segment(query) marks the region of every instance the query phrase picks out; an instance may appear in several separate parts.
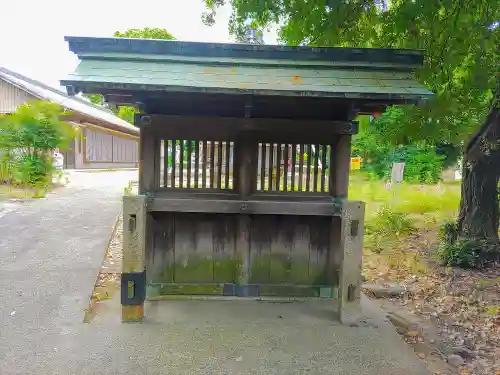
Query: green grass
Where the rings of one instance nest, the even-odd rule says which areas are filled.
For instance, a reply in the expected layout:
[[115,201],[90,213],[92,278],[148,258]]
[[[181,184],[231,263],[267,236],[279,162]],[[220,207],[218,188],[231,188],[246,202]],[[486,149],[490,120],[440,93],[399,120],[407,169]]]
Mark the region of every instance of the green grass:
[[438,216],[448,216],[454,214],[458,209],[460,198],[460,185],[455,183],[454,184],[428,185],[413,185],[404,183],[397,187],[397,193],[387,187],[384,182],[371,180],[360,174],[353,174],[350,181],[349,192],[349,200],[360,200],[366,202],[367,206],[367,217],[372,216],[385,207],[390,207],[391,211],[398,213],[404,213],[411,215],[435,214]]
[[418,262],[414,251],[406,251],[410,234],[420,235],[428,230],[436,231],[442,223],[456,217],[460,200],[460,183],[453,183],[434,185],[422,185],[402,184],[398,186],[396,195],[384,182],[370,179],[361,173],[353,173],[350,180],[349,193],[349,199],[362,201],[366,202],[365,234],[364,244],[366,256],[372,254],[384,258],[383,262],[390,268],[410,265],[412,269],[421,269],[421,262]]

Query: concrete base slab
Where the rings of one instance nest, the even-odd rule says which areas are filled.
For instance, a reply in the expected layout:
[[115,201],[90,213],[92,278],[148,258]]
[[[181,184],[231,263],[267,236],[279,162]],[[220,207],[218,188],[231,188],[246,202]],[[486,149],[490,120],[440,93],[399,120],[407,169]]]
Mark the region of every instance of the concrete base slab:
[[[103,374],[131,374],[135,373],[162,374],[344,374],[424,375],[428,373],[425,365],[401,339],[380,309],[370,301],[362,298],[363,318],[356,323],[342,325],[334,316],[331,300],[211,300],[152,301],[146,303],[147,316],[140,324],[120,324],[120,308],[119,299],[102,302],[99,312],[84,334],[79,337],[84,347],[87,340],[91,341],[93,350],[102,347],[103,359],[93,354],[92,361],[82,362],[81,354],[65,359],[75,366],[72,370],[90,374],[89,363]],[[118,362],[107,362],[106,358],[116,358]],[[106,367],[118,365],[121,371]]]

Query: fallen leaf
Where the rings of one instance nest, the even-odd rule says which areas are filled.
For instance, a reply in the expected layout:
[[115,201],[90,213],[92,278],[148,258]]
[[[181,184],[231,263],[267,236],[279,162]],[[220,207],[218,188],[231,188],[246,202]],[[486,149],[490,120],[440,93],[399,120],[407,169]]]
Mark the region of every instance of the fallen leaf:
[[405,333],[405,336],[410,337],[415,337],[419,336],[419,332],[417,331],[409,331]]
[[417,353],[417,357],[421,359],[425,359],[426,357],[427,356],[423,353]]

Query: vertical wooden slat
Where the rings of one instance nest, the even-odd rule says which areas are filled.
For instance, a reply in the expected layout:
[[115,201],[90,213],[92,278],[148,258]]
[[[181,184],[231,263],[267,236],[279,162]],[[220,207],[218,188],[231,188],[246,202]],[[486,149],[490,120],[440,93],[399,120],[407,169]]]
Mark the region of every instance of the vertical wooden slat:
[[199,141],[196,141],[195,144],[195,167],[194,165],[195,171],[195,183],[194,187],[197,188],[199,188],[199,167],[200,157],[199,159],[200,153],[200,146]]
[[161,162],[161,140],[155,138],[154,143],[154,187],[155,189],[160,187]]
[[302,192],[303,180],[304,161],[303,158],[304,146],[305,145],[301,144],[299,146],[299,182],[298,189],[301,193]]
[[312,146],[313,145],[309,144],[307,146],[307,166],[306,185],[306,191],[309,192],[310,190],[311,170],[311,160],[313,156],[312,153]]
[[322,166],[321,177],[321,192],[325,192],[325,180],[326,168],[327,146],[325,145],[321,145],[321,162]]
[[296,185],[295,181],[296,167],[296,156],[297,144],[293,143],[295,144],[290,145],[292,146],[292,151],[291,149],[292,155],[292,163],[291,190],[294,191],[295,191],[295,187]]
[[171,140],[171,156],[172,162],[170,178],[171,176],[171,188],[175,188],[176,186],[176,140]]
[[179,188],[183,188],[184,186],[184,177],[183,160],[184,154],[183,156],[184,144],[184,140],[180,140],[179,143],[180,141],[179,166]]
[[288,168],[289,148],[289,144],[285,144],[284,155],[284,174],[283,187],[283,191],[288,191]]
[[225,164],[226,162],[225,169],[225,189],[229,189],[229,182],[230,162],[230,152],[231,142],[227,141],[226,140],[225,155]]
[[267,151],[266,147],[266,143],[262,142],[261,145],[261,191],[265,191],[265,178],[266,160],[266,151]]
[[281,167],[282,149],[282,145],[283,144],[279,143],[277,145],[277,159],[276,178],[276,191],[278,191],[279,193],[281,186]]
[[218,149],[217,158],[218,158],[217,162],[218,166],[217,171],[217,188],[221,189],[222,187],[222,154],[223,142],[221,141],[218,142]]
[[269,147],[268,166],[268,191],[272,191],[273,189],[273,169],[274,149],[274,144],[270,142]]
[[205,188],[207,187],[206,178],[206,170],[208,166],[208,162],[207,155],[208,157],[207,148],[207,141],[203,141],[203,153],[202,172],[202,187]]
[[163,187],[166,188],[168,187],[169,176],[168,171],[168,164],[169,154],[168,149],[169,141],[165,139],[164,141],[163,139],[163,159]]
[[215,143],[214,141],[210,141],[210,184],[210,188],[214,188],[214,183],[215,161]]
[[188,144],[187,161],[187,187],[190,188],[191,188],[191,181],[192,167],[191,163],[192,145],[192,140],[187,140]]
[[318,177],[319,155],[319,145],[317,144],[313,147],[315,147],[314,166],[314,172],[313,176],[314,180],[313,185],[313,190],[314,192],[318,192]]

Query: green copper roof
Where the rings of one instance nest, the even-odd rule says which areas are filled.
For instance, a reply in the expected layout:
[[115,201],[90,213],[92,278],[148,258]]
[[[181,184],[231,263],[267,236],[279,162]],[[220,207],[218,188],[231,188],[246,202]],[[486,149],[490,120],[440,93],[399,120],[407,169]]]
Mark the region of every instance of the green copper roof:
[[418,51],[334,48],[320,48],[192,43],[173,41],[109,38],[67,38],[71,50],[78,54],[81,61],[75,72],[61,83],[66,86],[73,86],[77,91],[98,92],[105,90],[145,90],[235,93],[263,95],[382,98],[417,100],[432,94],[414,79],[413,72],[422,62],[422,53]]

